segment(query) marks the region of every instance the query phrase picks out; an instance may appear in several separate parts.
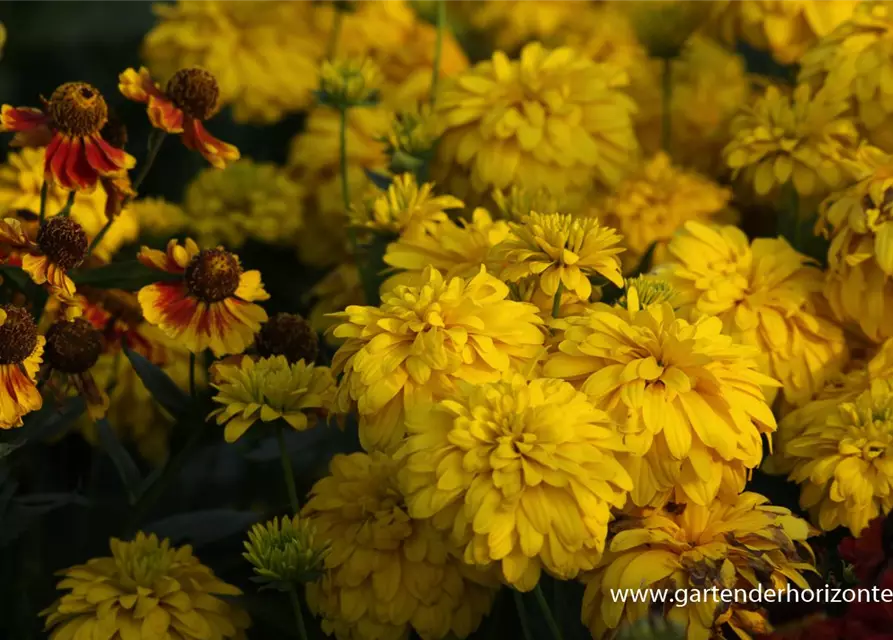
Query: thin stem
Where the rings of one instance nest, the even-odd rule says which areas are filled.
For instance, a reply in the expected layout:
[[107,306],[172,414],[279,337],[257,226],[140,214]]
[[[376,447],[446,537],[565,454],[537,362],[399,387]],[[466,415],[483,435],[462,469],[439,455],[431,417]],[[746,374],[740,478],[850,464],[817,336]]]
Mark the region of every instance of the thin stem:
[[304,621],[301,604],[294,584],[290,583],[288,590],[293,610],[295,615],[298,634],[301,640],[308,640],[308,636]]
[[286,446],[284,434],[284,426],[277,428],[277,437],[279,446],[282,469],[292,510],[296,514],[299,510],[299,504],[291,461]]
[[149,137],[146,157],[138,175],[132,183],[133,190],[137,191],[147,176],[153,164],[167,135],[164,131],[153,129]]
[[432,73],[432,77],[430,95],[430,101],[432,105],[435,103],[440,71],[443,42],[443,33],[445,29],[446,17],[446,0],[438,0],[437,5],[436,32],[436,37]]
[[348,165],[347,150],[347,109],[343,107],[340,110],[340,122],[339,135],[340,145],[339,149],[340,161],[342,199],[346,215],[349,211],[350,205],[350,195],[347,170]]
[[538,582],[534,589],[534,594],[542,612],[547,625],[549,628],[554,640],[563,640],[563,636],[561,631],[553,616],[542,590],[541,586]]
[[672,58],[667,57],[662,59],[662,116],[661,139],[661,147],[663,151],[669,154],[671,149],[672,139],[672,83]]
[[63,207],[56,215],[62,216],[66,216],[70,215],[75,199],[76,195],[76,191],[72,190],[73,191],[69,191],[66,203]]
[[196,354],[190,351],[189,374],[189,387],[190,397],[195,398],[196,396],[195,373],[196,358]]
[[45,180],[44,181],[41,188],[40,195],[40,200],[39,221],[41,224],[45,221],[46,213],[46,206],[47,202],[48,190],[49,183]]
[[114,222],[115,218],[109,218],[91,242],[87,250],[84,260],[90,257],[95,249],[101,242]]
[[331,60],[336,55],[338,42],[342,23],[342,10],[335,6],[333,20],[332,29],[330,33],[327,48],[327,58]]
[[563,281],[559,281],[553,300],[552,313],[552,318],[558,318],[561,303],[561,299],[564,287]]
[[512,589],[516,607],[518,614],[523,636],[525,640],[533,640],[533,636],[527,616],[522,594],[518,590]]

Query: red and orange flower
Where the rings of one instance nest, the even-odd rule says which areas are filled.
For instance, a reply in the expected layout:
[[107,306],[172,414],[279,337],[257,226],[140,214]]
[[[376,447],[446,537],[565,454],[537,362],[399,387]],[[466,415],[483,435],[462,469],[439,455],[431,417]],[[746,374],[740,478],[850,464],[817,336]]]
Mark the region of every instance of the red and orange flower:
[[121,149],[114,147],[102,138],[101,132],[108,119],[108,106],[98,89],[86,83],[70,82],[58,87],[48,101],[41,98],[45,108],[15,107],[4,104],[0,113],[0,131],[17,133],[12,144],[16,146],[46,146],[45,178],[68,190],[92,190],[102,177],[122,174],[135,165],[135,159]]
[[168,82],[164,90],[154,81],[146,68],[142,66],[139,71],[130,68],[119,74],[119,89],[124,96],[133,101],[146,104],[149,118],[153,127],[168,133],[182,134],[181,139],[186,148],[197,151],[214,167],[221,168],[239,159],[240,154],[237,148],[214,137],[205,129],[203,122],[216,114],[219,109],[219,87],[214,75],[203,69],[195,67],[178,70]]
[[22,417],[29,412],[40,409],[42,405],[42,397],[36,386],[36,377],[41,364],[45,340],[43,336],[38,335],[37,328],[31,315],[25,308],[4,304],[0,309],[0,429],[9,429],[22,425]]
[[137,295],[145,318],[150,324],[158,326],[169,336],[179,341],[189,350],[196,353],[208,348],[217,356],[241,353],[252,341],[261,324],[267,320],[267,313],[254,302],[269,299],[269,294],[265,291],[258,271],[243,271],[238,257],[222,248],[200,250],[193,240],[187,239],[182,246],[175,240],[169,241],[166,253],[143,246],[138,259],[145,265],[178,277],[143,287]]
[[39,228],[35,241],[30,239],[20,221],[15,218],[6,218],[0,222],[0,243],[12,249],[13,257],[20,261],[21,267],[37,285],[47,284],[54,295],[70,303],[75,292],[75,285],[67,272],[77,267],[84,261],[88,248],[88,237],[82,226],[69,216],[57,215],[42,223]]

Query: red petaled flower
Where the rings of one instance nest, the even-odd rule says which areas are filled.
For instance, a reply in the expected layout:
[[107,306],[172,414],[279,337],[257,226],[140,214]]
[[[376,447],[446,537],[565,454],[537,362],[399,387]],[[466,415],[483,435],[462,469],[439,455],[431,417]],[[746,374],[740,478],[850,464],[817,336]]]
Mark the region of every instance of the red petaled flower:
[[182,134],[181,139],[187,148],[197,151],[216,168],[223,168],[229,163],[239,159],[240,154],[237,148],[214,137],[207,131],[202,123],[214,115],[219,110],[219,88],[215,77],[208,71],[198,68],[181,69],[169,80],[164,90],[154,82],[146,68],[142,67],[138,72],[130,67],[119,75],[119,89],[124,96],[131,100],[146,104],[150,122],[156,128],[169,133]]
[[0,131],[16,133],[13,146],[46,146],[45,173],[46,178],[63,188],[71,190],[92,190],[102,176],[119,175],[136,165],[133,157],[105,141],[100,133],[108,119],[108,108],[103,97],[96,88],[86,83],[72,82],[61,85],[56,89],[49,100],[43,100],[44,109],[3,105],[0,111]]
[[838,548],[841,558],[853,565],[854,571],[860,582],[864,585],[873,583],[887,561],[887,555],[883,543],[885,516],[874,518],[857,538],[849,537],[842,540]]

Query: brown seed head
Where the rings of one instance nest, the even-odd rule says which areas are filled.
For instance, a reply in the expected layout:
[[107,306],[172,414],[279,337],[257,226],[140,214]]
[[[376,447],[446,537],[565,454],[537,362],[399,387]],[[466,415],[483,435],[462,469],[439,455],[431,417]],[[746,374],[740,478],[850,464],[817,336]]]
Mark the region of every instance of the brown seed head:
[[199,120],[206,120],[217,112],[219,104],[219,88],[216,78],[209,71],[196,67],[178,70],[167,83],[165,91],[174,104],[188,115]]
[[80,224],[68,216],[55,216],[43,224],[38,232],[37,243],[43,253],[55,264],[65,270],[70,270],[80,265],[85,258],[88,247],[88,238]]
[[54,368],[65,373],[76,374],[85,372],[95,364],[102,352],[103,342],[101,333],[89,322],[80,317],[72,321],[65,321],[57,322],[47,330],[45,355],[47,362]]
[[215,249],[203,250],[191,260],[185,271],[185,280],[190,293],[201,300],[208,303],[221,301],[235,293],[239,285],[242,270],[238,260],[233,254],[220,248]]
[[20,364],[33,352],[37,342],[37,327],[31,315],[25,308],[11,305],[0,306],[6,314],[6,320],[0,327],[0,364]]
[[308,364],[315,362],[319,351],[318,336],[303,317],[297,314],[279,313],[268,320],[261,328],[256,337],[256,347],[260,356],[265,357],[282,355],[291,363],[295,363],[303,359]]
[[89,84],[80,82],[69,82],[58,87],[53,93],[47,104],[47,111],[52,120],[54,128],[65,134],[73,136],[87,136],[99,133],[106,124],[108,116],[108,107],[99,90]]

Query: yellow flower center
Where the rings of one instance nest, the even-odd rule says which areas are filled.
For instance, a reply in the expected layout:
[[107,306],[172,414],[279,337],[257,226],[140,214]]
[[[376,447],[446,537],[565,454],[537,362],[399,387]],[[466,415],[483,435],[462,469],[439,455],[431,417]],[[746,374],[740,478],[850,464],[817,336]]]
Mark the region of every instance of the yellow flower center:
[[0,365],[21,364],[35,349],[37,342],[37,328],[31,315],[25,308],[10,305],[4,305],[0,307],[6,314],[5,320],[0,327]]
[[190,293],[200,300],[209,303],[218,302],[232,296],[238,288],[242,271],[238,261],[234,255],[222,249],[202,250],[192,260],[185,270],[185,280]]
[[46,335],[46,354],[47,362],[54,368],[62,372],[75,374],[85,372],[95,364],[102,351],[103,342],[101,333],[88,321],[79,318],[69,322],[59,322],[50,327]]
[[198,120],[206,120],[215,114],[219,105],[219,86],[214,75],[204,69],[194,67],[179,70],[171,77],[166,87],[165,92],[175,105],[188,115]]
[[157,580],[168,573],[174,562],[175,554],[170,548],[164,545],[159,545],[157,540],[149,538],[122,545],[115,554],[116,565],[121,576],[126,580],[130,580],[138,586],[143,587],[152,587]]
[[64,134],[77,137],[93,135],[99,133],[106,123],[108,118],[108,107],[99,90],[89,84],[78,82],[70,82],[59,86],[52,95],[47,105],[47,110],[55,128]]
[[37,242],[42,252],[56,265],[60,268],[67,271],[80,265],[84,260],[88,247],[88,238],[81,225],[68,216],[55,216],[41,226],[37,238]]

